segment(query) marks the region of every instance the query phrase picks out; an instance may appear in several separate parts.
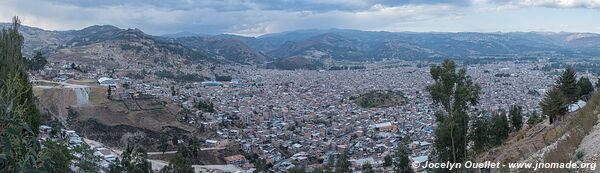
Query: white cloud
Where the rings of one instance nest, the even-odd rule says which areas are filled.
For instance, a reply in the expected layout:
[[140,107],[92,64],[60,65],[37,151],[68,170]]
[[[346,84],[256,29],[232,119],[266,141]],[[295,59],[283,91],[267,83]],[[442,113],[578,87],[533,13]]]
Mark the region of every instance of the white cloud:
[[[428,18],[446,16],[455,12],[451,5],[415,5],[387,6],[379,4],[373,5],[369,9],[354,11],[344,11],[338,10],[316,11],[272,10],[264,10],[257,8],[241,10],[218,10],[211,8],[174,9],[157,7],[149,5],[131,4],[124,4],[93,6],[80,6],[35,0],[26,0],[22,1],[8,0],[0,2],[0,19],[7,21],[14,15],[20,16],[24,24],[55,30],[78,29],[97,24],[109,24],[127,28],[139,28],[149,33],[160,34],[183,31],[216,33],[234,33],[246,35],[257,35],[288,30],[316,28],[348,28],[373,30],[379,28],[384,28],[399,23],[415,20],[422,20]],[[366,1],[357,1],[347,1],[350,6],[361,6],[367,4]],[[343,1],[323,1],[321,3],[340,3]]]

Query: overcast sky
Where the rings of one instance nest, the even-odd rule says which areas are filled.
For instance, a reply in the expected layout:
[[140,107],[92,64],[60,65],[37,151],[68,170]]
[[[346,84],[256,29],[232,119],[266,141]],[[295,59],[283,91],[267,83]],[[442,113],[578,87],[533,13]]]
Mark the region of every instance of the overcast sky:
[[124,28],[139,28],[147,33],[157,35],[181,32],[205,33],[209,34],[222,33],[230,33],[255,36],[270,33],[300,29],[322,29],[337,28],[379,31],[458,32],[471,31],[475,32],[546,31],[589,32],[600,33],[600,0],[278,0],[113,0],[0,0],[0,21],[8,22],[12,16],[19,16],[23,24],[52,30],[80,29],[91,25],[108,24]]

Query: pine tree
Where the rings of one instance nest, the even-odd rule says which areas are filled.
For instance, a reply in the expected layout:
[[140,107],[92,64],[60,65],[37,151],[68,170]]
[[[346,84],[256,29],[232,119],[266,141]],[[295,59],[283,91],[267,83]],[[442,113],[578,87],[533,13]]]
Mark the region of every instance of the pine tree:
[[512,105],[509,110],[510,120],[512,127],[514,131],[519,131],[521,128],[523,123],[522,106]]
[[0,172],[34,172],[49,171],[42,168],[48,168],[46,164],[36,165],[41,147],[37,138],[40,118],[40,114],[36,107],[31,85],[28,80],[28,76],[25,71],[23,59],[21,53],[21,49],[23,45],[23,36],[18,32],[19,24],[19,20],[14,16],[12,25],[7,29],[0,30],[0,142]]
[[497,145],[501,145],[508,137],[509,133],[510,133],[509,124],[506,114],[504,111],[500,110],[495,112],[492,118],[492,128],[491,132],[493,132],[493,137],[491,141],[492,145],[497,146]]
[[74,158],[70,152],[65,144],[57,142],[51,141],[45,141],[44,144],[45,148],[41,150],[38,160],[40,166],[45,167],[53,172],[71,172],[70,168],[71,162]]
[[183,154],[178,152],[175,157],[170,160],[168,166],[171,171],[177,173],[193,173],[194,171],[194,167],[193,169],[192,164],[189,158],[186,158]]
[[487,117],[479,117],[473,122],[472,129],[470,132],[469,138],[473,143],[472,149],[475,153],[479,153],[486,150],[489,145],[490,141],[490,133],[491,124]]
[[374,173],[373,169],[370,163],[368,162],[364,163],[361,167],[361,172],[364,173]]
[[134,147],[130,145],[128,145],[122,155],[121,166],[126,172],[131,173],[147,173],[152,172],[150,163],[147,159],[147,153],[145,149],[141,146],[138,146]]
[[594,90],[593,86],[589,78],[585,77],[581,77],[577,83],[580,89],[580,93],[579,96],[582,97],[587,96],[594,91]]
[[79,154],[81,156],[77,159],[76,166],[79,168],[79,172],[84,173],[95,173],[100,172],[100,165],[97,164],[100,163],[101,159],[100,157],[94,155],[94,151],[86,144],[84,144],[79,146],[74,149],[74,152]]
[[572,66],[568,66],[556,82],[557,85],[563,94],[566,99],[567,103],[572,103],[578,100],[580,95],[580,89],[578,85],[577,84],[576,72],[573,68]]
[[554,121],[563,116],[567,113],[567,105],[566,100],[563,95],[563,93],[559,88],[555,87],[551,88],[546,94],[544,98],[540,103],[540,106],[544,115],[548,116],[550,124],[554,123]]
[[[38,130],[40,123],[40,114],[37,108],[32,90],[32,87],[28,79],[28,75],[25,70],[24,58],[22,57],[21,50],[24,40],[23,36],[19,33],[18,29],[20,25],[20,20],[16,17],[14,17],[12,26],[7,29],[2,29],[0,32],[0,89],[5,89],[6,88],[5,84],[7,80],[13,80],[16,89],[11,95],[6,97],[14,98],[11,104],[14,105],[21,105],[24,112],[20,118],[25,121],[36,135],[40,131]],[[17,79],[10,79],[13,77]]]
[[469,121],[468,116],[469,106],[474,106],[478,104],[480,88],[479,85],[473,82],[470,76],[466,75],[466,69],[457,70],[456,64],[451,60],[445,60],[440,66],[436,65],[431,67],[431,75],[435,83],[427,87],[434,103],[439,105],[443,108],[444,112],[440,112],[436,113],[438,125],[434,132],[435,137],[434,146],[438,156],[439,161],[443,162],[448,161],[456,163],[463,162],[467,155],[467,134]]
[[351,164],[349,160],[346,152],[343,152],[337,159],[336,161],[335,170],[336,173],[348,173],[352,172],[350,168]]
[[395,169],[397,173],[412,173],[412,169],[410,168],[408,148],[407,149],[408,142],[405,138],[398,147],[396,154],[397,160],[397,161],[395,164]]

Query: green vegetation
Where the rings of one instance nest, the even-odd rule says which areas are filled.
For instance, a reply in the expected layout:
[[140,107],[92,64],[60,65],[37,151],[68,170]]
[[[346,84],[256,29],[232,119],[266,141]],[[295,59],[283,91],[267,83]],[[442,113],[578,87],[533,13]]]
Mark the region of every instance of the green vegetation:
[[433,146],[437,155],[438,162],[445,162],[447,161],[455,163],[463,162],[467,156],[467,136],[469,120],[468,115],[469,105],[474,106],[478,104],[480,89],[479,85],[473,82],[470,76],[466,75],[466,69],[457,70],[455,62],[451,60],[446,60],[440,65],[436,65],[432,66],[430,71],[431,75],[434,80],[433,84],[427,87],[434,103],[439,105],[443,108],[444,112],[436,112],[436,119],[438,126],[434,131],[435,140]]
[[556,83],[557,86],[563,94],[563,95],[566,99],[567,103],[573,103],[577,101],[580,97],[580,89],[577,83],[576,73],[572,66],[568,66],[559,78]]
[[322,69],[324,65],[324,64],[318,60],[311,59],[303,57],[288,57],[290,58],[286,58],[278,59],[270,63],[268,63],[266,67],[270,69],[292,70],[300,69],[309,70],[315,70]]
[[374,173],[374,171],[370,163],[368,162],[366,163],[364,163],[361,167],[361,172],[364,173]]
[[81,156],[80,157],[76,159],[77,161],[75,165],[79,168],[79,172],[86,173],[95,173],[100,172],[100,165],[97,164],[101,161],[101,158],[97,156],[94,155],[94,151],[86,144],[84,144],[74,148],[74,152]]
[[567,102],[565,98],[559,88],[555,87],[551,88],[546,94],[544,99],[540,102],[540,105],[544,114],[548,116],[550,124],[554,123],[554,121],[558,118],[562,118],[567,112]]
[[47,59],[40,53],[42,52],[37,52],[33,58],[24,60],[26,69],[29,70],[37,71],[43,69],[48,63]]
[[193,173],[194,171],[194,167],[193,169],[192,164],[189,158],[186,158],[183,153],[178,152],[175,157],[174,157],[170,159],[168,167],[164,168],[168,170],[167,172],[184,173]]
[[39,157],[43,160],[41,164],[45,167],[52,172],[69,172],[71,163],[74,158],[70,152],[65,144],[57,142],[51,141],[45,141],[44,144],[45,148],[40,152]]
[[523,124],[523,122],[522,107],[517,105],[513,105],[510,107],[509,114],[510,118],[511,126],[514,131],[519,131],[521,128]]
[[[37,138],[40,121],[40,114],[36,106],[32,91],[32,87],[28,80],[28,76],[25,70],[25,65],[21,53],[21,49],[23,46],[23,36],[18,32],[19,24],[18,17],[14,17],[12,25],[7,29],[0,30],[0,142],[0,172],[38,172],[46,170],[50,171],[53,167],[48,167],[50,156],[50,151],[46,150],[44,156],[39,156],[41,148]],[[65,165],[56,165],[54,166],[56,169]],[[35,163],[46,163],[39,165]]]
[[204,81],[209,78],[200,75],[198,74],[187,74],[179,70],[175,73],[169,72],[171,71],[161,70],[163,71],[158,71],[154,73],[157,77],[171,79],[176,81],[177,82],[200,82]]
[[492,137],[490,141],[493,146],[497,146],[500,145],[508,138],[510,131],[509,123],[505,112],[503,111],[498,111],[493,114],[492,118],[491,131],[487,131],[491,133]]
[[335,166],[335,173],[349,173],[351,172],[350,165],[351,167],[351,163],[348,159],[348,156],[346,152],[344,152],[337,158]]
[[[10,28],[0,30],[0,88],[3,92],[2,98],[9,99],[7,105],[14,107],[20,106],[22,113],[18,113],[20,119],[26,122],[34,133],[37,134],[40,123],[40,114],[37,109],[32,90],[32,87],[28,80],[28,76],[25,70],[24,58],[22,58],[21,49],[23,46],[23,36],[18,32],[19,22],[17,18],[14,17],[13,24]],[[8,86],[9,81],[12,86]]]
[[221,75],[215,75],[215,81],[231,81],[232,79],[232,77],[227,75],[219,76]]
[[202,111],[207,112],[213,113],[217,111],[214,108],[214,107],[213,103],[207,100],[201,100],[197,102],[196,108],[197,108]]
[[594,91],[594,88],[589,78],[585,77],[581,77],[577,83],[580,89],[580,93],[579,96],[582,97],[588,96],[590,94]]
[[[550,151],[545,157],[544,162],[549,163],[564,163],[576,159],[576,154],[574,154],[579,146],[584,137],[591,131],[596,124],[598,120],[597,113],[600,107],[600,93],[595,93],[587,103],[584,107],[579,110],[570,117],[570,121],[568,121],[562,130],[561,134],[566,135],[564,140],[558,140],[555,149]],[[547,170],[541,170],[545,172],[550,172],[554,170],[549,169]]]
[[[581,90],[580,86],[583,85],[586,93],[591,92],[585,85],[589,85],[585,78],[580,82],[577,82],[576,77],[576,73],[574,69],[570,66],[566,68],[566,69],[556,81],[555,86],[547,92],[544,99],[540,103],[543,113],[549,117],[550,123],[553,123],[557,120],[563,119],[568,111],[568,105],[578,100],[581,96]],[[581,83],[581,85],[577,84]]]
[[128,144],[125,150],[122,155],[122,159],[120,163],[120,167],[129,173],[148,173],[152,172],[150,163],[147,159],[147,155],[146,151],[142,146],[138,146],[134,147]]
[[398,148],[396,154],[397,160],[394,164],[396,172],[401,173],[412,173],[412,171],[411,167],[409,163],[410,161],[408,157],[409,157],[408,148],[407,149],[408,143],[408,142],[405,137],[405,139],[398,145]]
[[473,145],[471,149],[476,153],[480,153],[480,152],[484,151],[490,147],[491,138],[492,138],[490,134],[492,134],[491,124],[490,119],[489,121],[487,117],[480,117],[475,119],[471,128],[471,130],[469,134],[469,138],[473,143]]
[[292,167],[292,168],[288,170],[288,173],[306,173],[306,169],[304,167],[300,166],[296,166]]
[[355,70],[366,69],[366,67],[361,65],[340,65],[336,66],[333,66],[328,69],[330,70]]
[[364,108],[375,108],[390,107],[404,105],[406,102],[406,98],[403,93],[399,91],[383,90],[375,90],[359,95],[361,96],[355,97],[351,97],[350,99],[354,100],[356,104]]

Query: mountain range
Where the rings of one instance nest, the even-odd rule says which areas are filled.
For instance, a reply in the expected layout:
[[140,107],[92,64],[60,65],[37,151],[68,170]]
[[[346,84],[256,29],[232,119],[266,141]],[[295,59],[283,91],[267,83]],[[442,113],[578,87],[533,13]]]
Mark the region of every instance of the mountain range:
[[[498,57],[517,57],[524,56],[547,57],[571,57],[580,58],[600,56],[600,34],[588,33],[567,33],[525,32],[491,33],[461,32],[456,33],[434,32],[380,32],[343,29],[307,30],[300,30],[269,34],[256,37],[250,37],[227,34],[213,35],[190,33],[180,33],[157,36],[149,35],[138,29],[123,29],[109,25],[95,25],[80,30],[52,31],[22,25],[21,30],[25,38],[24,54],[29,56],[38,51],[49,54],[53,57],[66,58],[90,57],[90,53],[104,54],[102,56],[126,56],[134,59],[171,62],[175,60],[168,57],[182,58],[188,61],[198,61],[210,63],[244,64],[278,68],[279,65],[268,65],[301,62],[308,64],[318,64],[311,61],[320,62],[325,59],[358,61],[388,59],[402,59],[406,60],[423,59]],[[111,54],[99,52],[100,49],[110,49]],[[0,24],[1,27],[9,24]]]

